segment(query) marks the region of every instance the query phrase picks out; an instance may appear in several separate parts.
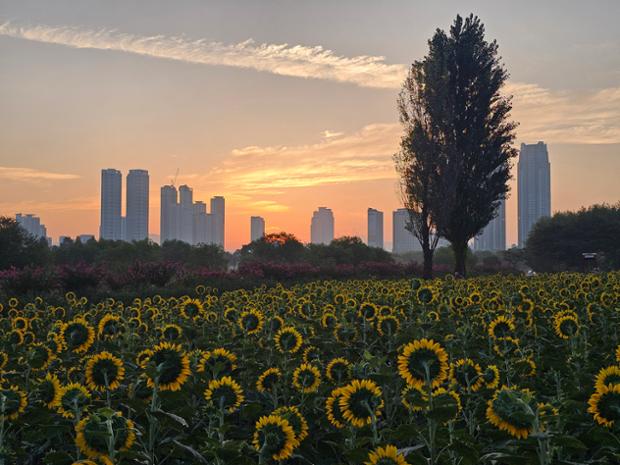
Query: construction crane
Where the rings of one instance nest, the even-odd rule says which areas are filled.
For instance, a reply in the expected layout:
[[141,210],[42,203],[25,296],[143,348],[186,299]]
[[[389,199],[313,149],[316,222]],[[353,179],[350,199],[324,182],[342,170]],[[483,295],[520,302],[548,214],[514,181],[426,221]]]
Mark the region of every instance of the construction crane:
[[179,174],[179,169],[177,166],[176,172],[174,177],[171,181],[171,186],[174,187],[176,186],[176,182]]

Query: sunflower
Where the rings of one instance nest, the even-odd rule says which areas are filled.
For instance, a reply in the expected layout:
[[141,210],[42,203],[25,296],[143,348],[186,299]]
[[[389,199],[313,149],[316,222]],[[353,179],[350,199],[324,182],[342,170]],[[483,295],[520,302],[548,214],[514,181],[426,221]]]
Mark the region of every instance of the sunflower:
[[376,328],[379,334],[383,336],[393,336],[398,332],[400,325],[398,318],[392,315],[387,315],[385,316],[379,316],[376,323]]
[[237,367],[237,356],[228,350],[223,348],[217,348],[210,351],[207,351],[203,353],[197,365],[197,371],[201,373],[208,370],[210,375],[215,378],[222,376],[229,376]]
[[250,309],[250,310],[242,312],[238,320],[238,327],[249,335],[255,334],[261,331],[264,324],[264,317],[263,313],[258,310],[254,309]]
[[0,351],[0,371],[1,371],[7,366],[9,359],[9,358],[8,354],[4,351]]
[[448,377],[448,356],[445,350],[437,343],[432,340],[422,339],[409,343],[404,347],[402,352],[398,357],[398,370],[401,377],[411,386],[422,385],[426,383],[427,377],[433,388],[438,386]]
[[62,336],[63,346],[64,346],[78,354],[86,352],[94,342],[95,332],[93,328],[88,324],[86,320],[80,317],[72,320],[62,326],[60,334]]
[[47,373],[45,378],[39,380],[39,383],[37,387],[37,394],[40,401],[49,409],[59,408],[62,391],[62,387],[59,379],[55,374]]
[[557,336],[561,338],[566,340],[578,334],[580,326],[577,314],[571,311],[565,311],[559,313],[555,315],[554,320],[554,330]]
[[110,460],[108,454],[111,448],[117,451],[125,451],[130,449],[135,441],[135,431],[134,424],[131,420],[124,418],[120,412],[114,412],[111,414],[108,412],[97,414],[91,414],[79,421],[75,428],[76,434],[75,442],[80,451],[90,459]]
[[338,320],[335,314],[331,312],[324,312],[321,318],[321,326],[326,329],[333,329],[336,324],[337,324]]
[[196,320],[201,316],[205,314],[204,307],[202,303],[199,299],[189,299],[180,304],[179,310],[181,315],[186,319],[191,319]]
[[346,325],[341,323],[337,323],[334,327],[333,331],[333,335],[336,340],[341,343],[348,343],[355,342],[358,338],[358,332],[356,327],[352,325]]
[[417,289],[416,294],[417,300],[418,298],[419,303],[426,304],[430,304],[435,298],[435,296],[432,288],[427,286],[422,286]]
[[153,355],[153,351],[150,349],[144,349],[137,354],[136,357],[135,361],[138,366],[142,368],[146,368],[149,358]]
[[281,353],[288,353],[292,354],[297,352],[301,347],[303,343],[303,339],[300,333],[292,326],[283,327],[277,331],[274,339],[276,346]]
[[552,405],[548,403],[541,403],[543,402],[537,404],[538,410],[538,414],[539,422],[541,427],[541,431],[545,429],[550,420],[559,415],[559,410]]
[[486,416],[489,422],[501,430],[505,431],[514,437],[522,439],[526,439],[532,431],[536,417],[537,405],[531,391],[525,389],[509,388],[505,386],[496,391],[492,399],[488,401],[487,405]]
[[314,366],[307,363],[303,363],[293,371],[293,386],[299,391],[305,394],[317,392],[321,381],[321,372]]
[[493,350],[501,357],[507,357],[505,356],[515,353],[519,349],[520,341],[518,338],[514,338],[510,336],[505,336],[507,337],[498,338],[493,346]]
[[463,358],[465,359],[460,359],[451,364],[450,373],[450,379],[455,381],[462,388],[476,392],[484,385],[484,379],[482,375],[481,366],[469,358]]
[[[154,387],[156,383],[159,390],[164,391],[175,391],[180,390],[182,386],[187,380],[191,373],[189,365],[189,358],[179,345],[172,344],[168,342],[161,342],[152,349],[153,353],[149,358],[147,366],[147,386]],[[157,373],[153,377],[151,373]]]
[[614,384],[612,385],[604,385],[592,395],[588,401],[588,412],[594,416],[595,421],[601,425],[609,428],[613,427],[616,421],[620,419],[620,384]]
[[381,390],[374,381],[366,380],[355,380],[343,387],[342,395],[339,400],[339,405],[345,419],[354,426],[360,428],[371,424],[374,418],[379,416],[384,405]]
[[535,375],[537,366],[533,359],[529,357],[525,358],[521,358],[515,361],[514,365],[516,372],[525,377],[531,377]]
[[162,339],[170,341],[176,340],[181,338],[183,332],[180,326],[173,324],[166,324],[161,330]]
[[344,387],[340,387],[333,390],[327,398],[325,402],[325,409],[327,418],[330,423],[337,428],[340,429],[344,428],[346,425],[346,421],[341,410],[339,401],[344,392]]
[[286,406],[276,409],[271,415],[276,415],[288,421],[295,433],[296,444],[299,445],[308,435],[309,428],[307,421],[296,406]]
[[489,336],[493,339],[500,339],[510,335],[516,329],[513,318],[509,318],[504,315],[500,315],[489,323],[488,330]]
[[363,465],[409,465],[404,456],[398,452],[398,450],[394,445],[390,445],[383,447],[379,447],[369,453],[368,459]]
[[326,377],[331,381],[335,383],[340,383],[349,378],[351,374],[352,365],[349,361],[342,357],[338,357],[331,360],[328,364],[326,368]]
[[616,361],[619,362],[620,362],[620,346],[619,344],[615,352]]
[[432,406],[433,418],[445,422],[456,418],[462,409],[460,397],[458,393],[452,390],[447,390],[444,388],[437,388],[432,393]]
[[305,363],[310,363],[315,362],[320,363],[320,352],[318,348],[309,344],[308,346],[304,348],[302,356],[302,361]]
[[211,402],[222,409],[226,409],[230,413],[234,413],[245,399],[240,385],[229,376],[224,376],[224,377],[210,381],[204,393],[204,396],[206,400]]
[[100,339],[111,339],[120,334],[123,330],[120,316],[107,313],[100,319],[97,328],[97,334]]
[[5,419],[12,420],[16,419],[24,412],[28,402],[27,401],[27,394],[14,384],[9,387],[0,387],[0,405],[2,409],[0,412],[0,420],[4,421]]
[[378,311],[377,306],[370,302],[363,302],[360,306],[358,312],[358,316],[368,321],[374,320],[377,315]]
[[427,408],[428,402],[428,396],[423,386],[411,386],[407,385],[402,391],[401,394],[401,402],[409,411],[414,412],[419,412]]
[[76,412],[83,411],[88,407],[91,397],[90,391],[84,386],[78,383],[70,383],[62,388],[60,394],[60,399],[57,407],[60,414],[66,418],[74,418]]
[[51,349],[41,343],[35,343],[30,346],[28,356],[28,361],[29,365],[32,370],[37,371],[45,370],[49,365],[55,357],[55,355]]
[[295,432],[289,422],[280,416],[272,415],[260,417],[256,424],[252,442],[255,449],[260,455],[270,457],[277,462],[291,457],[296,446]]
[[486,388],[491,389],[496,389],[499,384],[499,380],[500,376],[498,367],[495,365],[488,365],[484,372],[482,376],[486,385]]
[[86,384],[91,390],[98,390],[102,391],[107,390],[113,391],[117,389],[124,378],[125,370],[122,360],[108,352],[104,351],[91,357],[87,362],[85,370]]
[[265,370],[258,378],[256,384],[256,388],[258,392],[271,391],[282,378],[282,374],[279,368],[272,367]]

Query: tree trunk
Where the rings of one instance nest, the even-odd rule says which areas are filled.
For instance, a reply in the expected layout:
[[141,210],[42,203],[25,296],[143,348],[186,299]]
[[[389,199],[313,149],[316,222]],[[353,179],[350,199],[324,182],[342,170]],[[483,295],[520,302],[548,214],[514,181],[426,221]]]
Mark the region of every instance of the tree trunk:
[[466,259],[468,248],[467,242],[460,243],[455,242],[451,243],[455,258],[455,273],[462,277],[466,277]]
[[433,251],[430,247],[428,243],[424,243],[423,246],[423,257],[424,261],[423,266],[423,279],[433,279]]

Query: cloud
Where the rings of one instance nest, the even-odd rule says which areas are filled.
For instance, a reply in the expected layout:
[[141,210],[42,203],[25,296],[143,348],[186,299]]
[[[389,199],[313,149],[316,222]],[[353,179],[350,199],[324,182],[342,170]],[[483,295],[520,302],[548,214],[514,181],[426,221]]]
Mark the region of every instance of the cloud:
[[8,167],[0,166],[0,179],[15,181],[37,182],[38,181],[57,181],[78,179],[79,175],[43,171],[29,168],[15,167]]
[[516,83],[509,83],[506,88],[506,92],[514,95],[513,118],[520,123],[517,133],[520,140],[531,142],[541,140],[551,143],[601,144],[620,142],[620,87],[610,88],[588,92],[584,91],[578,92],[553,91],[534,84]]
[[[142,36],[105,29],[95,30],[62,26],[58,27],[43,25],[17,25],[11,22],[0,23],[0,35],[46,43],[58,44],[70,47],[118,51],[191,63],[237,67],[293,77],[320,79],[353,84],[364,87],[396,90],[400,87],[408,68],[406,64],[388,64],[384,57],[363,55],[351,57],[342,56],[331,50],[318,46],[256,43],[250,39],[233,45],[201,39],[195,40],[174,36]],[[548,89],[532,83],[509,82],[505,93],[514,95],[513,118],[521,123],[518,133],[520,140],[543,140],[554,143],[620,143],[620,87],[603,89],[596,91],[561,91]],[[266,149],[258,147],[246,147],[235,152],[233,156],[242,156],[247,152],[256,158]],[[327,130],[323,132],[324,139],[349,139],[340,133]],[[268,156],[282,148],[272,148],[266,151]]]
[[252,69],[285,76],[320,79],[351,83],[364,87],[395,89],[399,87],[405,75],[407,67],[401,64],[387,64],[384,57],[363,55],[351,57],[341,56],[330,50],[319,46],[257,43],[250,39],[236,44],[226,44],[203,39],[193,40],[180,36],[142,36],[106,29],[92,30],[64,26],[56,27],[45,25],[17,25],[11,22],[0,23],[0,35],[39,42],[63,45],[68,47],[118,51],[191,63],[226,66]]
[[371,124],[352,134],[331,138],[324,138],[318,143],[294,146],[251,146],[233,150],[231,156],[207,175],[207,179],[220,179],[232,189],[254,192],[259,192],[317,186],[327,184],[395,178],[395,174],[391,156],[397,148],[400,128],[398,124]]

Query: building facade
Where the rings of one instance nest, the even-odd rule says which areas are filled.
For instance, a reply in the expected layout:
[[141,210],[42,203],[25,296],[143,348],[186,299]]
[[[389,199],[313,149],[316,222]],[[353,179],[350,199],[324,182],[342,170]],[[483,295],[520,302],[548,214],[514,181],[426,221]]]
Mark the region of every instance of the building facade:
[[160,243],[162,244],[167,241],[178,240],[179,236],[178,226],[179,220],[178,194],[175,186],[171,185],[166,185],[161,187],[160,194]]
[[518,162],[518,246],[523,247],[532,228],[539,219],[551,216],[550,167],[547,145],[541,141],[536,144],[521,144]]
[[39,217],[33,214],[24,214],[18,213],[15,218],[17,223],[23,229],[31,236],[36,239],[45,238],[47,241],[47,230],[44,224],[42,224]]
[[367,213],[367,243],[369,247],[374,247],[383,248],[384,244],[383,231],[383,212],[377,210],[372,208],[368,208]]
[[101,239],[110,240],[122,240],[121,221],[122,182],[121,172],[115,169],[103,169],[101,172],[101,193],[100,216],[100,230],[99,235]]
[[407,229],[410,217],[409,216],[409,211],[404,207],[393,212],[393,223],[392,252],[395,254],[401,254],[421,250],[421,247],[418,241],[412,232]]
[[250,241],[253,242],[265,236],[265,221],[263,217],[257,216],[251,216],[250,221]]
[[311,244],[321,244],[328,245],[334,240],[334,216],[331,209],[324,207],[319,207],[313,214],[311,222]]
[[210,199],[210,212],[213,217],[213,231],[212,242],[217,245],[223,248],[225,247],[225,198],[220,196],[216,196]]
[[123,239],[129,241],[140,241],[148,238],[149,210],[149,176],[148,171],[139,169],[129,170],[126,180],[126,234]]
[[488,224],[479,235],[474,238],[474,250],[479,251],[501,251],[506,250],[506,201],[502,200],[498,208],[496,217],[492,220]]

